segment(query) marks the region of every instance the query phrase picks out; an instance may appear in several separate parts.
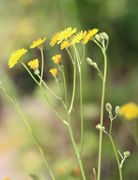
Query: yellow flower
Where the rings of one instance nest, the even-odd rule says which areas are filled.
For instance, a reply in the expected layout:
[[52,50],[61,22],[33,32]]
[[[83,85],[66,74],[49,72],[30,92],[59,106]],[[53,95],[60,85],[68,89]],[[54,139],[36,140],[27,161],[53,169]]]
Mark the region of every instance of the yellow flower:
[[30,69],[37,70],[39,66],[39,62],[38,59],[33,59],[35,60],[32,60],[28,62],[28,67],[29,65]]
[[53,68],[48,71],[51,73],[55,78],[57,74],[57,69],[55,68]]
[[63,50],[64,48],[68,48],[70,45],[70,43],[66,41],[63,41],[61,44],[60,49]]
[[84,38],[83,42],[85,43],[83,44],[87,44],[89,40],[91,40],[95,34],[99,31],[97,28],[95,28],[93,29],[88,31],[88,32]]
[[27,53],[28,50],[23,48],[21,49],[20,49],[12,53],[9,60],[8,64],[9,68],[15,67],[14,66],[20,59],[23,55]]
[[8,177],[4,177],[4,179],[2,180],[10,180],[10,178]]
[[31,43],[33,44],[30,45],[30,49],[36,48],[37,47],[41,47],[41,45],[45,42],[46,38],[41,39],[40,37],[39,39]]
[[132,119],[138,118],[138,108],[137,104],[133,103],[128,103],[126,104],[122,106],[121,106],[120,110],[120,114],[122,117],[123,115],[125,119],[129,121],[134,120]]
[[75,33],[77,29],[75,28],[71,29],[73,28],[69,27],[65,29],[64,30],[59,32],[55,34],[51,40],[50,45],[51,47],[55,45],[56,43],[59,44],[63,41],[68,39],[69,38]]
[[60,64],[61,62],[61,55],[60,54],[56,54],[56,55],[52,57],[52,61],[53,60],[55,64]]
[[52,47],[57,43],[60,33],[59,32],[55,34],[52,38],[50,42],[50,46]]
[[66,40],[70,37],[75,33],[77,29],[76,28],[72,29],[70,26],[69,28],[67,28],[64,30],[60,32],[57,44],[59,44],[64,40]]
[[75,35],[72,40],[71,43],[72,44],[78,43],[82,40],[83,40],[86,35],[86,31],[82,32],[84,31],[81,31]]

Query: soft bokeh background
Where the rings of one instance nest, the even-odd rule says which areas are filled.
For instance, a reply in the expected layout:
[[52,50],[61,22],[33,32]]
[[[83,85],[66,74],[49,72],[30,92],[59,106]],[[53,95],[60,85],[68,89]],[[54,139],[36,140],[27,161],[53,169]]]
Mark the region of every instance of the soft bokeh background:
[[[45,79],[51,88],[57,89],[56,85],[47,70],[53,66],[50,59],[55,53],[59,52],[59,48],[49,48],[49,41],[54,33],[68,26],[77,27],[79,30],[97,27],[102,31],[107,32],[110,37],[110,45],[108,51],[108,68],[106,102],[111,102],[114,107],[132,101],[138,104],[138,22],[138,1],[136,0],[54,0],[0,0],[0,80],[5,84],[9,91],[17,97],[21,107],[35,130],[46,152],[50,164],[59,180],[70,180],[81,179],[73,149],[67,132],[64,126],[55,116],[50,110],[41,93],[32,80],[21,66],[17,65],[14,69],[9,70],[7,65],[9,57],[12,51],[22,47],[27,47],[31,42],[39,37],[47,36],[47,42],[45,45],[45,71]],[[21,119],[18,115],[15,110],[3,94],[0,94],[0,179],[8,175],[13,180],[30,180],[29,174],[40,174],[44,180],[47,175],[38,151],[35,145],[27,131]],[[97,168],[98,133],[94,126],[99,122],[99,114],[101,91],[101,82],[95,71],[87,65],[84,65],[83,73],[84,85],[83,93],[84,99],[85,133],[85,141],[83,159],[89,180],[93,179],[92,167]],[[130,149],[131,155],[124,164],[123,170],[124,180],[138,180],[138,151],[135,139],[133,133],[136,126],[136,121],[128,122],[121,118],[114,121],[113,133],[118,149],[122,152]],[[111,145],[108,139],[104,136],[103,148],[102,171],[102,180],[114,180],[119,179],[117,167]],[[72,121],[75,137],[79,143],[80,128],[80,124],[78,100],[76,96],[74,111],[79,113],[74,113]],[[92,43],[88,43],[86,55],[96,60],[99,66],[103,68],[103,63],[101,53]],[[66,67],[66,73],[69,85],[68,90],[70,91],[72,87],[71,81],[72,77],[70,74],[71,68],[67,54],[63,51],[62,53]],[[34,57],[41,57],[38,49],[29,52],[28,61]],[[52,99],[55,108],[62,113],[62,109],[56,101]],[[106,113],[104,124],[109,129],[109,122]]]

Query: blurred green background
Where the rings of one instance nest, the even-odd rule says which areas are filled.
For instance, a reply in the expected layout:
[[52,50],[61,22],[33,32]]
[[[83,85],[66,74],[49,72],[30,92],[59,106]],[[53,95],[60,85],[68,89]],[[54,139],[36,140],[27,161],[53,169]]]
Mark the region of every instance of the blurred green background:
[[[58,47],[50,48],[49,43],[52,36],[57,32],[69,26],[73,27],[77,27],[78,31],[97,27],[101,32],[104,31],[110,36],[110,42],[108,52],[108,69],[106,98],[105,102],[111,102],[114,107],[131,101],[138,104],[138,35],[138,0],[40,0],[0,0],[0,64],[0,80],[5,84],[9,91],[16,96],[22,108],[38,135],[45,150],[52,168],[57,175],[59,180],[73,180],[81,179],[80,174],[72,146],[67,132],[65,128],[50,110],[41,93],[27,73],[20,65],[16,65],[14,69],[9,70],[7,65],[9,57],[12,51],[23,47],[27,48],[32,41],[40,37],[47,37],[45,45],[45,80],[52,89],[58,89],[48,71],[53,65],[50,58],[56,53],[60,53]],[[29,174],[40,174],[42,178],[47,176],[45,169],[38,151],[20,118],[13,107],[1,93],[0,96],[0,180],[5,176],[11,177],[11,180],[30,180]],[[101,81],[94,69],[85,64],[83,71],[84,89],[83,87],[85,127],[85,141],[83,159],[89,180],[93,179],[92,167],[97,168],[98,133],[94,126],[99,122],[101,87]],[[136,121],[128,122],[119,117],[114,123],[113,132],[116,144],[121,152],[125,150],[130,150],[131,155],[124,164],[123,170],[124,180],[138,180],[138,151],[135,139],[133,135],[134,128],[136,127]],[[106,137],[104,137],[103,149],[102,172],[102,180],[119,180],[117,167],[114,155],[110,143]],[[90,42],[86,48],[86,57],[90,57],[96,61],[101,69],[103,66],[103,61],[101,53],[94,44]],[[72,122],[76,139],[79,143],[80,130],[79,103],[78,96],[76,96],[74,111]],[[66,52],[62,51],[68,83],[68,90],[71,91],[72,86],[71,82],[72,78],[70,74],[71,68]],[[40,57],[40,52],[36,49],[35,51],[30,51],[28,58],[29,60],[35,57]],[[56,101],[52,99],[53,104],[57,110],[62,112],[62,109]],[[109,129],[109,121],[105,112],[104,126]]]

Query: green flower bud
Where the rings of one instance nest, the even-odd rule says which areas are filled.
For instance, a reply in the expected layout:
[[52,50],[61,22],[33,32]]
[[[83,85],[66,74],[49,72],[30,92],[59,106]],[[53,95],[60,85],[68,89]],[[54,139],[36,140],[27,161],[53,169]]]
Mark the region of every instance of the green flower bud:
[[116,105],[115,110],[116,115],[118,115],[120,112],[120,108],[121,107],[117,106]]
[[112,105],[110,103],[106,103],[106,109],[110,114],[112,110]]

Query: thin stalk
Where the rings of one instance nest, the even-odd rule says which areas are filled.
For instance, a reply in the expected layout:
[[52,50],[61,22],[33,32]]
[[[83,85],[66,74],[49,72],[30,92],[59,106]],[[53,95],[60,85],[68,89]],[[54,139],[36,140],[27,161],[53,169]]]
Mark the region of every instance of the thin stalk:
[[69,112],[70,114],[72,110],[75,97],[76,83],[76,61],[74,61],[73,67],[74,71],[73,80],[73,88],[71,102],[69,108]]
[[[51,94],[52,95],[57,99],[60,101],[61,101],[61,102],[66,109],[66,106],[64,102],[61,97],[57,96],[47,85],[42,78],[42,83],[45,87]],[[40,78],[41,78],[39,74],[36,75]]]
[[[103,126],[103,122],[104,108],[105,91],[106,80],[107,70],[107,58],[105,50],[102,49],[102,51],[104,58],[104,73],[103,77],[102,90],[101,106],[101,110],[100,123],[101,127]],[[100,129],[99,136],[99,147],[98,162],[98,171],[97,180],[100,180],[101,176],[101,167],[102,151],[102,143],[103,133],[102,129]]]
[[111,135],[112,129],[113,120],[110,120],[110,126],[109,135]]
[[39,84],[39,83],[33,75],[27,66],[22,62],[21,63],[29,74],[36,83],[38,86]]
[[40,82],[40,86],[42,83],[44,70],[44,58],[43,47],[40,47],[41,57],[41,69]]
[[31,135],[39,150],[45,166],[47,168],[50,175],[52,179],[52,180],[56,180],[55,179],[54,175],[48,163],[43,150],[37,137],[30,125],[24,114],[13,96],[12,98],[4,88],[4,91],[3,91],[8,98],[9,99],[16,109],[18,113],[21,117],[24,123],[27,128],[28,131]]
[[[62,119],[64,118],[61,118],[58,112],[54,110],[54,109],[51,104],[51,103],[48,98],[46,94],[43,89],[43,88],[40,84],[35,78],[27,66],[22,62],[22,64],[32,78],[37,84],[38,86],[41,90],[44,96],[47,101],[49,106],[51,109],[56,115],[64,124],[68,125],[68,123],[64,120]],[[47,86],[48,90],[52,90],[51,89],[45,84]],[[44,84],[45,83],[42,79],[42,83]],[[40,77],[38,74],[37,76],[40,78]],[[56,96],[59,98],[61,97]]]
[[66,48],[66,50],[72,62],[72,64],[74,64],[74,60],[71,53],[70,52],[68,48]]
[[122,171],[120,164],[120,163],[117,150],[115,146],[115,144],[111,135],[108,135],[112,145],[115,155],[118,167],[120,180],[123,180]]
[[80,107],[81,121],[81,138],[80,153],[81,156],[82,152],[84,137],[84,125],[83,110],[83,93],[82,78],[82,63],[85,57],[85,50],[84,52],[85,48],[83,44],[83,50],[84,48],[83,52],[84,50],[83,55],[82,60],[81,60],[77,49],[75,45],[74,47],[75,53],[76,54],[76,58],[78,63],[76,64],[78,64],[79,76],[80,91]]
[[86,180],[86,178],[83,166],[82,162],[81,157],[76,144],[75,141],[72,130],[71,125],[70,113],[68,112],[67,111],[68,120],[68,124],[69,122],[68,128],[72,143],[73,146],[77,157],[81,172],[82,176],[82,179],[85,180]]
[[50,108],[56,115],[59,119],[60,120],[66,125],[68,125],[67,121],[64,120],[59,114],[56,110],[55,111],[52,105],[45,92],[42,86],[40,88],[44,96],[44,97],[48,103],[48,104]]
[[65,74],[63,69],[59,67],[59,68],[61,72],[63,77],[64,89],[65,100],[66,106],[68,106],[68,102],[67,91],[66,81]]
[[80,153],[81,156],[82,152],[84,139],[84,125],[83,110],[83,91],[82,87],[83,89],[82,84],[82,68],[80,67],[79,77],[80,81],[80,105],[81,119],[81,140]]

